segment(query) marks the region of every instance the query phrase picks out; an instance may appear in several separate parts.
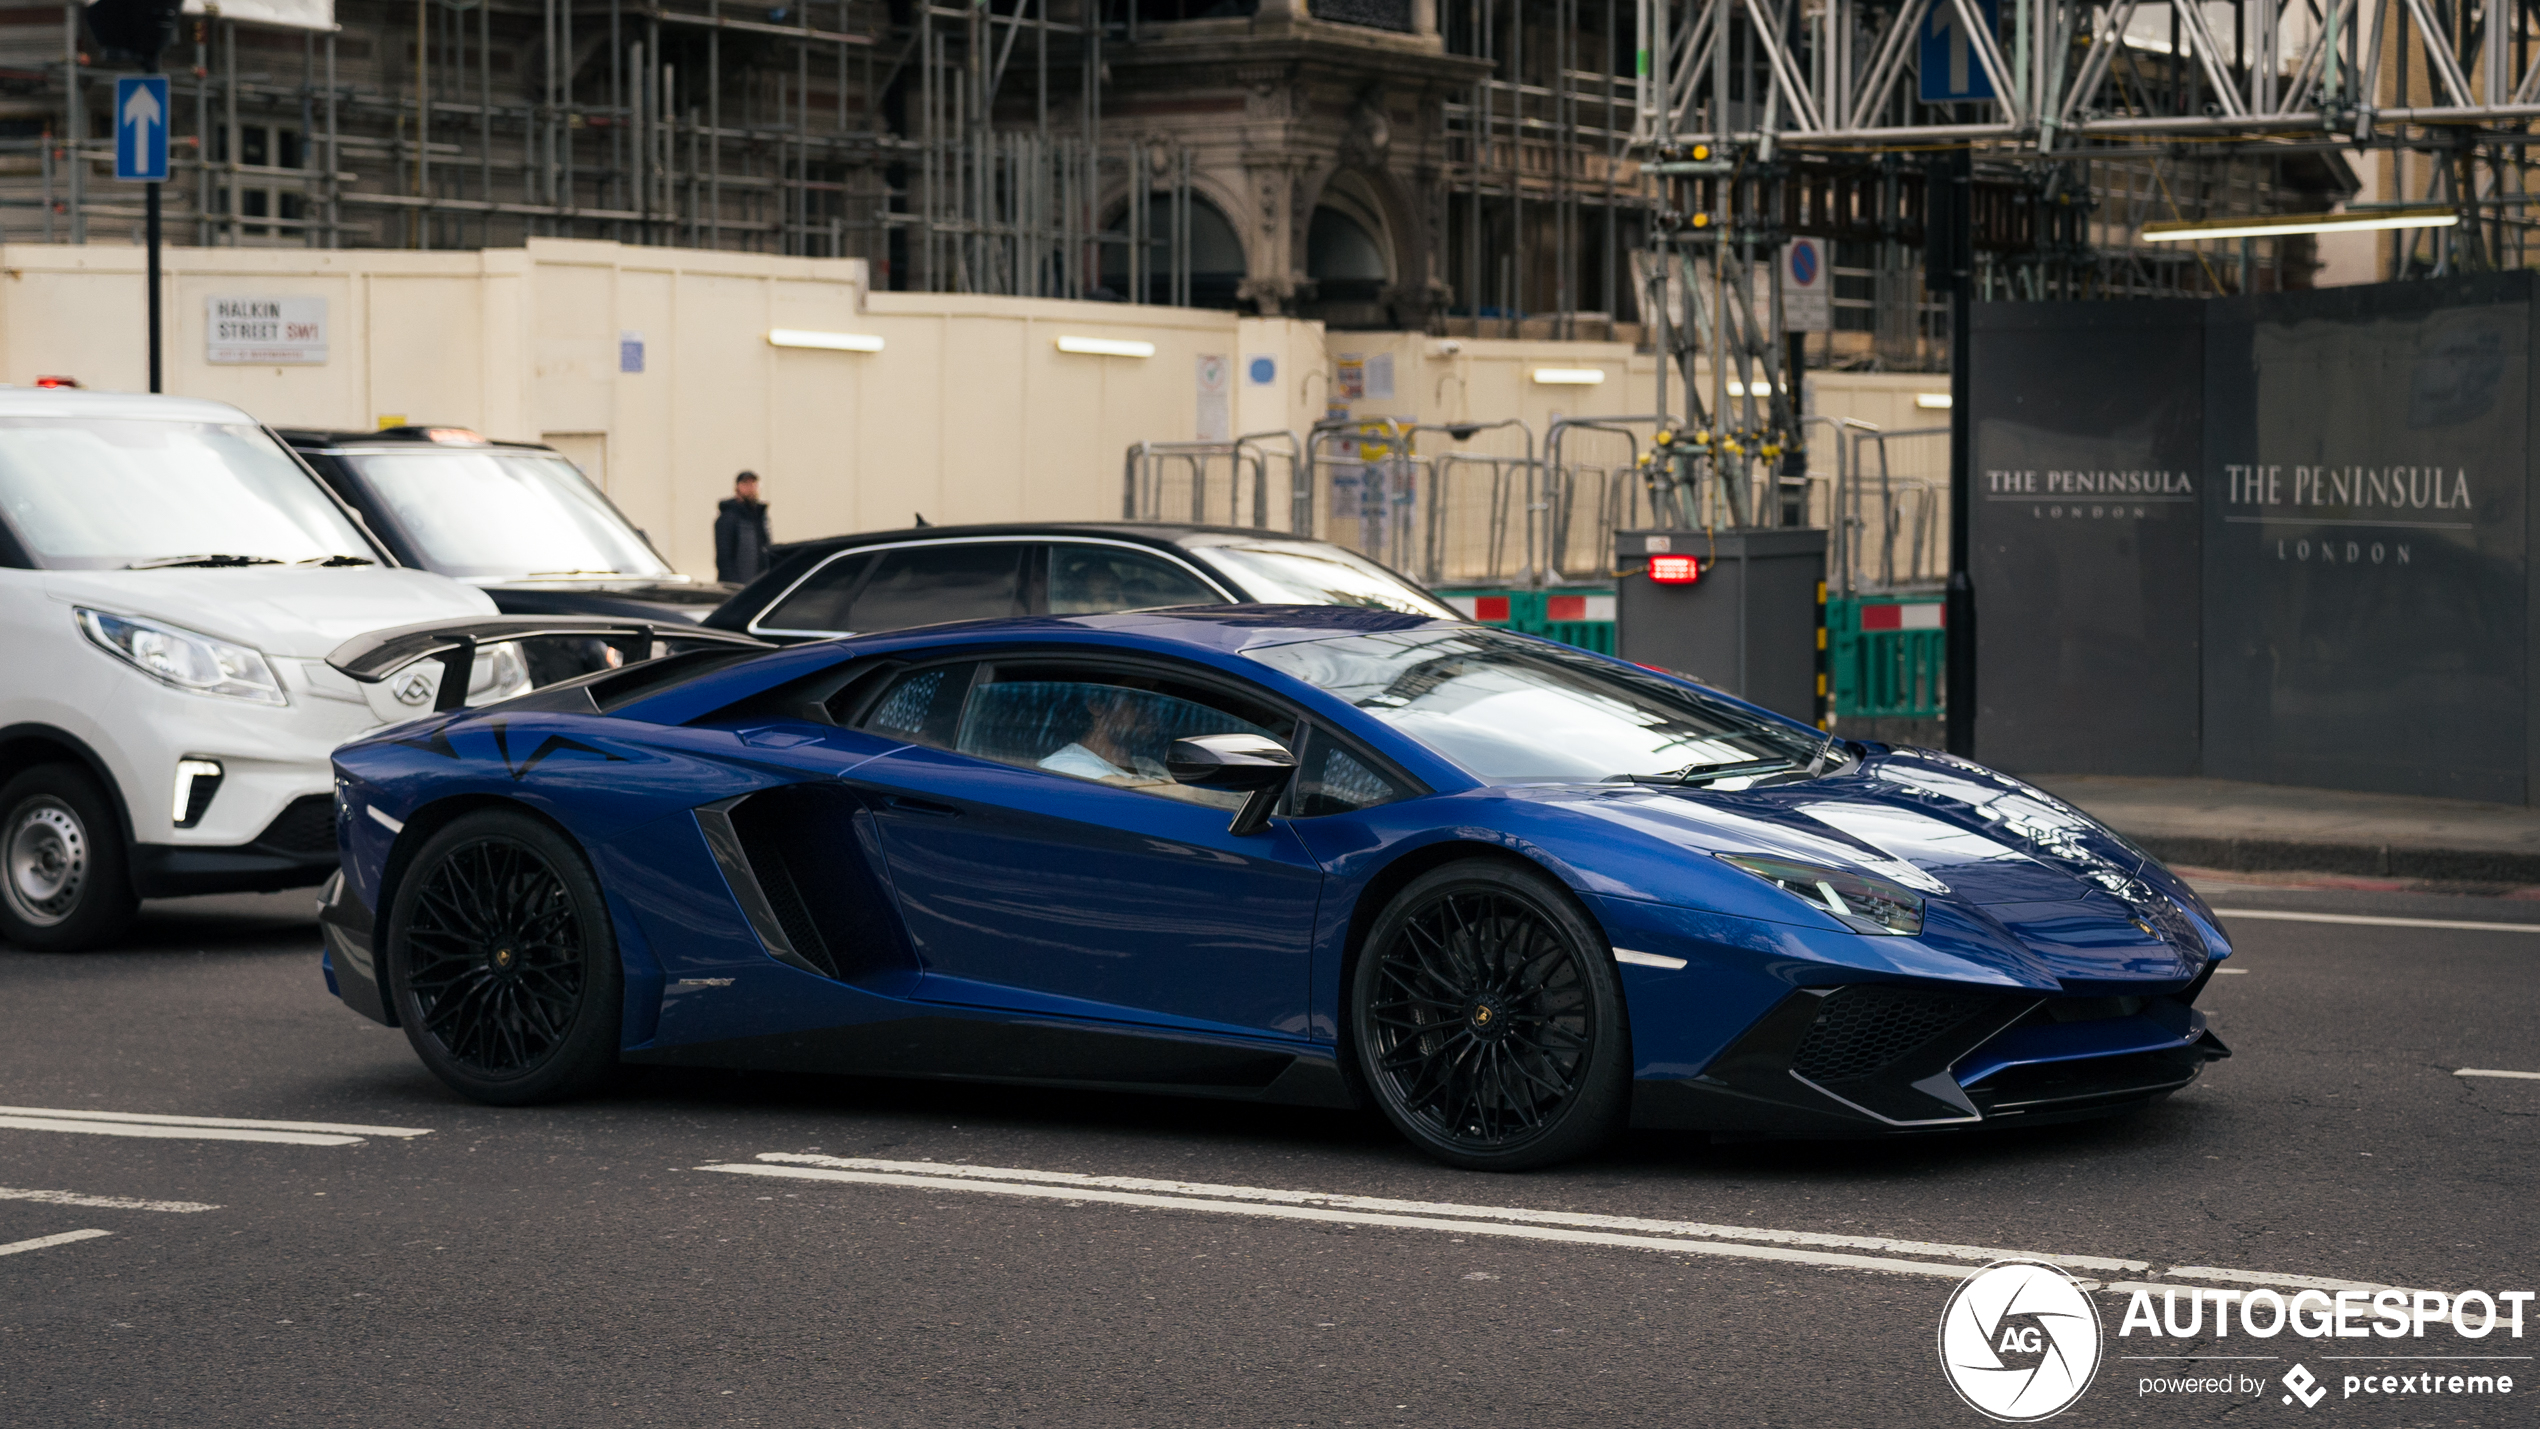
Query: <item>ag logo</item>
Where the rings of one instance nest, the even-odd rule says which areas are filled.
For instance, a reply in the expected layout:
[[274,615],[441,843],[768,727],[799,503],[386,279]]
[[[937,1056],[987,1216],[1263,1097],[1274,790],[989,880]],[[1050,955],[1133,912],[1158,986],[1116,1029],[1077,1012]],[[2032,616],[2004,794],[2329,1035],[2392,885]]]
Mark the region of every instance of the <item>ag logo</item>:
[[2076,1402],[2090,1385],[2101,1358],[2101,1327],[2094,1304],[2076,1281],[2056,1266],[2027,1261],[2001,1261],[1965,1279],[1946,1305],[1939,1336],[1940,1358],[1951,1385],[1968,1405],[1990,1418],[2010,1423],[2048,1419]]
[[394,681],[390,687],[393,697],[403,705],[420,706],[430,701],[436,690],[436,684],[431,675],[422,670],[412,670]]

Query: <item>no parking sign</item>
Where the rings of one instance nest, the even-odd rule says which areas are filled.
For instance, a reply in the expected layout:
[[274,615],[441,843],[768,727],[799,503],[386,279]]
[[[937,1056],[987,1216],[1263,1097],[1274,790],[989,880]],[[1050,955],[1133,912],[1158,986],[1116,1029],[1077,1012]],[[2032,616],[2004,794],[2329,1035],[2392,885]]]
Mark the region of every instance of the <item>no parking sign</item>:
[[1829,246],[1824,239],[1805,237],[1791,239],[1781,254],[1784,324],[1787,332],[1822,332],[1832,330],[1832,280]]

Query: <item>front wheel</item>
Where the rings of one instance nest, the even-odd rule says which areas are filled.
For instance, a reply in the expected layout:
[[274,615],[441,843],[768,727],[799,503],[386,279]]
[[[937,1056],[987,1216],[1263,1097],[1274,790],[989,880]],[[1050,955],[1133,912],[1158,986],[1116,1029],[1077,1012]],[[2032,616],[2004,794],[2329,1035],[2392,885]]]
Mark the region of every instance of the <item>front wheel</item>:
[[137,908],[119,824],[98,782],[84,770],[65,762],[27,768],[0,788],[0,936],[23,948],[73,952],[109,942],[129,924]]
[[503,1106],[558,1100],[596,1090],[616,1072],[623,978],[602,894],[579,850],[554,828],[521,812],[490,810],[464,816],[432,835],[406,871],[391,903],[384,960],[398,1019],[421,1060],[450,1087],[475,1100]]
[[1478,1170],[1515,1170],[1550,1164],[1588,1152],[1620,1130],[1629,1108],[1629,1045],[1620,984],[1606,941],[1557,884],[1543,875],[1493,859],[1451,863],[1416,879],[1399,893],[1372,926],[1350,981],[1350,1034],[1358,1068],[1387,1119],[1422,1151],[1451,1165]]

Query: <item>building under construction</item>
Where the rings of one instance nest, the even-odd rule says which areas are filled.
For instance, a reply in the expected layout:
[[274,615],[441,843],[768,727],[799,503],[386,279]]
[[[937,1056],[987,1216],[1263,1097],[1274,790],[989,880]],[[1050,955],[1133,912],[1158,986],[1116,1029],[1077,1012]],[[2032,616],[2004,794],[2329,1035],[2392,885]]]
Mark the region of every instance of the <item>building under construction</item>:
[[[1652,174],[1689,134],[1718,135],[1747,192],[1741,222],[1759,240],[1811,233],[1833,241],[1834,322],[1811,360],[1914,369],[1943,357],[1921,271],[1925,163],[1937,147],[1977,149],[1982,280],[1992,296],[2195,294],[2304,285],[2314,259],[2300,242],[2156,249],[2135,241],[2146,221],[2326,208],[2356,193],[2354,125],[2289,137],[2230,119],[2335,83],[2338,42],[2392,100],[2445,94],[2457,61],[2349,18],[2325,48],[2299,0],[2226,7],[1973,0],[1067,0],[826,0],[770,5],[708,0],[290,0],[185,17],[170,53],[176,169],[165,193],[171,241],[205,245],[472,248],[547,236],[870,259],[877,286],[1212,306],[1458,335],[1641,339],[1646,295],[1631,258],[1719,185]],[[0,11],[0,225],[9,241],[133,242],[142,204],[112,173],[111,81],[74,4]],[[2437,193],[2519,190],[2518,170],[2472,140],[2468,159],[2417,165]],[[2013,92],[2050,74],[2090,86],[2063,126]],[[1938,61],[1926,34],[1960,13],[1993,16],[1994,32]],[[2498,201],[2488,253],[2518,255],[2522,209]],[[1933,82],[1991,93],[1996,63],[2011,100],[1926,100]],[[2442,0],[2389,0],[2387,14],[2410,18]]]

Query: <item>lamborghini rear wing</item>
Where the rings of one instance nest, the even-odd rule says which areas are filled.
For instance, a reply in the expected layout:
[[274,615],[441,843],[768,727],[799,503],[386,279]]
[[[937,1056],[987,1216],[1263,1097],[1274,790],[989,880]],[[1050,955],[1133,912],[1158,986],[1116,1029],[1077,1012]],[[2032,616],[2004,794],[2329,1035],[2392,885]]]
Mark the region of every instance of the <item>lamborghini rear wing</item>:
[[459,708],[467,697],[478,647],[534,639],[594,640],[616,651],[626,665],[654,658],[657,645],[665,654],[679,648],[712,647],[774,649],[769,643],[744,634],[674,620],[654,622],[610,617],[533,616],[492,616],[425,622],[367,633],[344,642],[328,655],[325,663],[358,682],[375,685],[424,660],[437,660],[442,667],[433,707],[441,711]]

